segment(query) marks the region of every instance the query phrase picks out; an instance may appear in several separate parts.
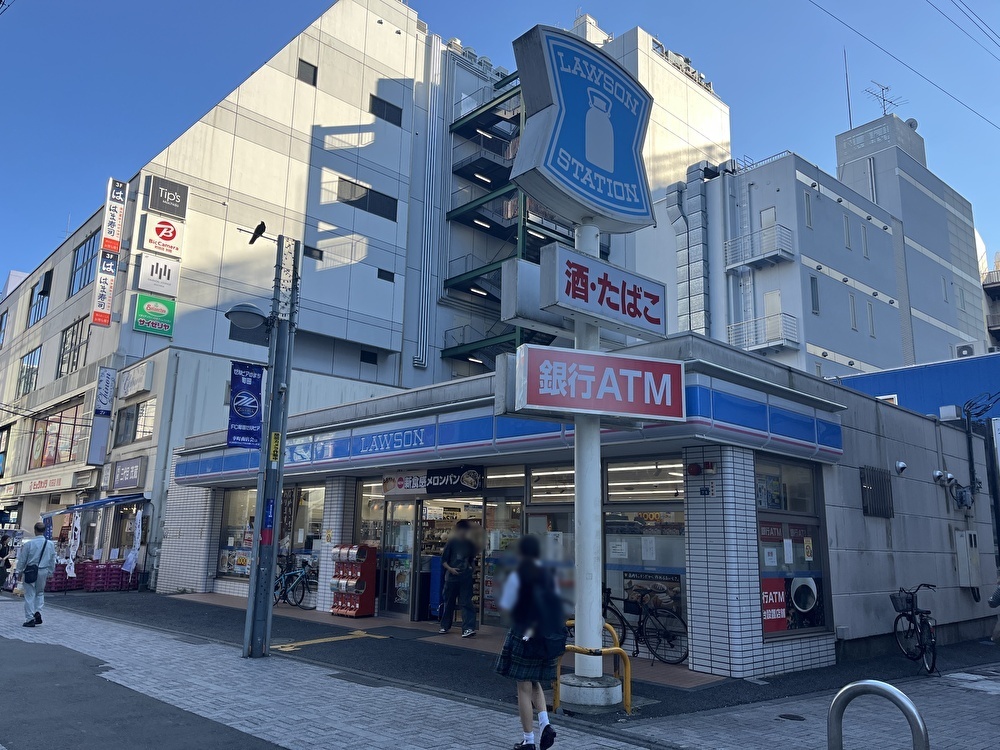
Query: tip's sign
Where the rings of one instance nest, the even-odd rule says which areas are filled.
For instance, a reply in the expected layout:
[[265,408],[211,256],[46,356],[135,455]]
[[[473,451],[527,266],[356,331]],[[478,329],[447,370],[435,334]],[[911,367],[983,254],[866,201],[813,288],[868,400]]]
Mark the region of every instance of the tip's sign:
[[550,27],[537,26],[513,42],[527,117],[513,172],[513,179],[522,189],[573,224],[584,223],[585,217],[607,232],[628,232],[653,224],[652,203],[642,155],[642,150],[653,98],[618,62],[585,40],[570,33]]

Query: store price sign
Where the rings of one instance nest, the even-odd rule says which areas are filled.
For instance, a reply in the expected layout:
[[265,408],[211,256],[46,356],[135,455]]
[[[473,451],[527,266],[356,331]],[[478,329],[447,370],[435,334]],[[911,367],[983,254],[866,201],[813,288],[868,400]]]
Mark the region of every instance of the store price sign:
[[516,411],[546,414],[559,418],[571,414],[585,414],[662,421],[685,421],[684,367],[682,362],[644,358],[540,346],[521,345],[516,354]]

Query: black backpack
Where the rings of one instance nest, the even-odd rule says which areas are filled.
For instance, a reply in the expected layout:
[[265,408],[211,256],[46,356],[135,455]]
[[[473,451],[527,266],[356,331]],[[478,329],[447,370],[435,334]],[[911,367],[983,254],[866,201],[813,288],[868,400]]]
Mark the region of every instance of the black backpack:
[[534,636],[531,640],[537,657],[547,660],[554,660],[565,654],[568,633],[562,600],[557,594],[551,573],[545,571],[533,587],[533,594],[537,617]]

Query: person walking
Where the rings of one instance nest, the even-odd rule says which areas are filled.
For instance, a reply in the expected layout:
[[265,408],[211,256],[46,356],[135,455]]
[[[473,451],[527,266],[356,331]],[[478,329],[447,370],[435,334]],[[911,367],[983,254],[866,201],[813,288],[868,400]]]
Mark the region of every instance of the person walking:
[[44,591],[47,580],[54,572],[56,556],[54,545],[45,536],[45,525],[41,522],[34,525],[35,538],[22,543],[17,558],[16,570],[19,574],[24,597],[24,609],[26,618],[23,627],[34,627],[42,624],[41,611],[44,607]]
[[441,618],[439,633],[443,634],[449,631],[453,623],[456,601],[463,610],[462,638],[467,638],[476,635],[476,613],[473,605],[474,569],[478,550],[471,538],[472,523],[465,519],[460,519],[456,524],[454,533],[442,550],[441,559],[444,577]]
[[9,534],[0,535],[0,591],[6,588],[9,572],[11,565],[9,560],[11,553],[11,537]]
[[539,731],[537,736],[540,750],[548,750],[555,742],[556,732],[550,724],[542,682],[551,683],[556,677],[558,659],[548,657],[538,645],[540,624],[548,615],[562,617],[562,613],[543,613],[540,605],[545,599],[537,589],[543,587],[555,595],[556,585],[554,579],[542,566],[540,559],[540,543],[536,536],[523,536],[518,543],[518,566],[506,579],[498,605],[509,616],[511,623],[495,667],[498,674],[516,681],[518,706],[523,734],[523,740],[514,746],[514,750],[536,750],[536,735],[533,729],[533,713],[537,710]]

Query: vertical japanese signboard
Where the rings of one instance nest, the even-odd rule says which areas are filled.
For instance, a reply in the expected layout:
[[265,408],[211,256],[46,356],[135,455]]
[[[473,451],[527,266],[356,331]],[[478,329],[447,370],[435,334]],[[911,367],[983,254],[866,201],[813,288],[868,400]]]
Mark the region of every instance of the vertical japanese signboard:
[[110,327],[112,320],[112,309],[118,265],[118,254],[121,249],[124,236],[125,217],[128,192],[128,183],[111,178],[109,180],[101,236],[100,254],[95,279],[95,296],[91,319],[93,326]]
[[91,318],[91,324],[103,327],[110,327],[112,320],[112,308],[118,264],[118,253],[108,251],[101,251],[95,279],[95,298]]
[[109,179],[102,231],[101,249],[116,253],[120,252],[124,234],[125,212],[128,193],[128,183],[111,178]]
[[261,402],[263,367],[238,361],[231,361],[231,388],[229,418],[227,437],[227,446],[256,450],[260,450],[262,437],[262,409]]

